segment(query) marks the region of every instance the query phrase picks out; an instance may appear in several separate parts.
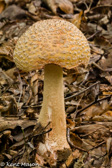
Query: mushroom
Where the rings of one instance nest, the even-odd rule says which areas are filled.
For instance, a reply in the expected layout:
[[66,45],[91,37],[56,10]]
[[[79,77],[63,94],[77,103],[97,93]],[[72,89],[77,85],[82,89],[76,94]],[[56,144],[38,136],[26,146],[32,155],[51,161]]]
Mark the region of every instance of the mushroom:
[[38,120],[42,127],[45,127],[50,121],[50,126],[53,130],[45,135],[45,141],[40,143],[38,146],[38,149],[41,155],[45,155],[45,153],[50,152],[52,156],[54,153],[54,160],[57,160],[59,151],[66,152],[64,153],[69,153],[70,147],[67,141],[66,134],[66,119],[64,102],[63,79],[63,68],[70,69],[78,66],[82,64],[87,65],[90,57],[90,50],[89,45],[85,37],[81,31],[75,26],[71,23],[67,21],[59,19],[51,19],[47,20],[39,21],[35,23],[21,36],[17,42],[14,53],[14,60],[18,68],[22,69],[24,71],[28,71],[40,69],[44,67],[44,83],[43,104],[40,113],[39,120]]

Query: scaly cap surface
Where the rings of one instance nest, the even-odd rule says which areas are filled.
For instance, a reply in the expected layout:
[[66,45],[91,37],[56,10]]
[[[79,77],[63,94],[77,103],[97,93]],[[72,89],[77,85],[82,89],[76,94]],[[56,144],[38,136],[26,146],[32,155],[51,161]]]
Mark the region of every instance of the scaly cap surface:
[[85,37],[81,31],[75,26],[71,23],[67,21],[59,19],[48,19],[50,20],[39,21],[32,25],[19,39],[16,45],[14,53],[14,60],[18,68],[22,69],[24,71],[29,71],[43,68],[45,64],[49,64],[51,63],[59,65],[62,67],[69,69],[73,68],[83,63],[83,64],[87,65],[90,57],[90,49],[87,41]]

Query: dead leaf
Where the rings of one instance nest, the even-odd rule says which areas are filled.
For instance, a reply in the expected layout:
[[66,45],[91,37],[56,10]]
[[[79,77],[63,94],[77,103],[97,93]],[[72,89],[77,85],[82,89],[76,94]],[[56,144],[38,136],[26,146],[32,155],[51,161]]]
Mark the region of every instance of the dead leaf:
[[66,119],[67,121],[67,126],[72,129],[73,128],[75,127],[75,123],[70,119]]
[[76,128],[72,130],[70,130],[74,132],[75,130],[75,133],[82,134],[89,134],[98,129],[100,129],[105,130],[105,126],[98,124],[88,124],[86,125],[82,125],[78,127],[74,127]]
[[31,81],[31,85],[34,99],[34,103],[37,104],[38,100],[38,74],[36,73],[32,76]]
[[35,126],[36,124],[36,120],[31,121],[27,121],[26,119],[26,121],[22,120],[20,120],[13,118],[15,119],[11,118],[13,119],[10,118],[10,120],[4,120],[2,117],[2,120],[0,116],[1,121],[0,119],[0,130],[1,132],[8,129],[13,129],[18,125],[19,127],[19,124],[22,128],[26,129],[25,128],[32,126]]
[[0,61],[4,58],[9,60],[9,61],[13,62],[13,60],[12,55],[14,47],[12,42],[11,44],[11,41],[7,41],[9,42],[6,42],[0,46]]
[[68,0],[43,0],[44,3],[48,5],[47,6],[51,9],[54,14],[56,14],[58,10],[59,9],[65,13],[73,13],[73,7],[72,3]]
[[5,4],[4,1],[1,0],[0,3],[0,15],[2,13],[5,8]]
[[[25,10],[24,10],[19,7],[15,5],[11,5],[9,6],[2,12],[0,16],[0,20],[5,19],[13,20],[21,18],[23,16],[27,16]],[[10,16],[9,14],[10,12]]]
[[110,0],[99,0],[98,4],[99,6],[102,5],[112,5],[112,1]]
[[[106,57],[101,57],[103,58],[99,61],[99,65],[104,69],[112,68],[112,49],[111,49],[109,50],[108,51],[108,56]],[[105,48],[107,46],[106,44]]]
[[72,23],[77,27],[80,28],[82,16],[83,12],[81,11],[80,13],[76,14],[61,14],[62,17],[68,21]]
[[74,161],[75,160],[81,157],[81,152],[80,154],[79,150],[76,149],[73,153],[72,151],[72,153],[68,158],[66,161],[60,168],[64,168],[72,166],[72,165]]
[[85,111],[84,116],[84,120],[89,120],[96,116],[98,116],[102,115],[109,110],[110,106],[107,100],[103,100],[105,101],[99,102],[101,103],[97,105],[93,105],[88,108],[89,109],[83,110]]
[[70,140],[75,146],[82,147],[82,143],[83,143],[80,137],[74,133],[72,132],[70,132]]
[[5,72],[7,75],[9,77],[14,80],[16,79],[16,75],[15,77],[16,72],[16,68],[14,67],[15,68],[11,68]]
[[94,37],[96,38],[94,39],[96,44],[102,46],[107,47],[105,46],[109,47],[111,46],[111,45],[108,39],[103,36],[96,36],[98,37]]
[[72,20],[71,19],[71,23],[72,23],[78,28],[80,28],[81,22],[81,20],[83,12],[82,11],[78,14],[75,14]]
[[111,150],[112,142],[112,138],[110,136],[107,140],[106,147],[107,147],[107,151],[108,157],[110,155],[112,151]]

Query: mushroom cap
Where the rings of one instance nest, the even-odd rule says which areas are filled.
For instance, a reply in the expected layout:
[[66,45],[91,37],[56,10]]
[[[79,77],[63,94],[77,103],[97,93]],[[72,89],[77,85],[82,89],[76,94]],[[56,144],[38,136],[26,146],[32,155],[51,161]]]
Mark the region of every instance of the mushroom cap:
[[87,40],[83,34],[76,26],[69,22],[64,20],[58,19],[49,19],[47,20],[39,21],[35,23],[21,36],[17,42],[14,52],[14,60],[18,68],[22,69],[22,70],[27,72],[28,71],[40,69],[44,67],[44,65],[49,64],[56,64],[62,67],[69,69],[71,69],[81,64],[83,64],[87,65],[90,57],[90,48],[88,43]]

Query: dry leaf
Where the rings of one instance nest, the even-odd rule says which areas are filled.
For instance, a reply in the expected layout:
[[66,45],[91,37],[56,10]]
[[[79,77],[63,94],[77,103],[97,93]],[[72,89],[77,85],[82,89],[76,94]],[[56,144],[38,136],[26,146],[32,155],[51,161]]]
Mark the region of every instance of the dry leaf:
[[13,51],[14,47],[12,42],[11,44],[11,41],[7,42],[6,42],[0,46],[0,62],[3,57],[11,61],[13,61],[12,56]]
[[6,18],[5,19],[13,20],[21,18],[21,16],[26,16],[27,15],[25,11],[26,10],[24,10],[19,7],[15,5],[12,5],[8,6],[2,13],[1,12],[0,19]]
[[70,132],[70,140],[72,143],[72,144],[81,148],[82,147],[82,143],[83,143],[80,137],[74,133]]
[[69,167],[73,164],[74,160],[78,159],[81,155],[82,154],[78,151],[80,150],[77,150],[77,149],[73,152],[72,153],[68,158],[64,164],[63,163],[62,167],[59,168],[64,168]]
[[99,0],[98,5],[112,5],[112,1],[110,0]]
[[1,0],[0,3],[0,15],[5,8],[5,4],[4,1]]
[[107,140],[106,144],[106,148],[108,157],[110,156],[111,153],[112,155],[112,138],[110,136]]
[[43,0],[43,2],[47,4],[47,6],[51,9],[54,14],[56,14],[58,9],[58,8],[65,13],[73,13],[73,7],[72,3],[68,0]]
[[37,104],[38,100],[38,74],[36,72],[33,77],[32,75],[31,81],[31,85],[33,93],[34,101],[35,104]]
[[67,121],[67,126],[72,129],[75,127],[75,123],[70,119],[66,119]]
[[76,27],[80,28],[81,22],[81,20],[83,12],[82,11],[78,14],[75,14],[72,20],[71,21]]

